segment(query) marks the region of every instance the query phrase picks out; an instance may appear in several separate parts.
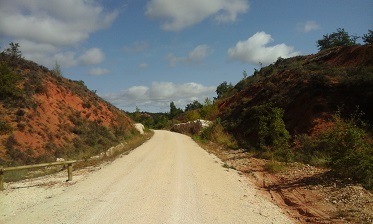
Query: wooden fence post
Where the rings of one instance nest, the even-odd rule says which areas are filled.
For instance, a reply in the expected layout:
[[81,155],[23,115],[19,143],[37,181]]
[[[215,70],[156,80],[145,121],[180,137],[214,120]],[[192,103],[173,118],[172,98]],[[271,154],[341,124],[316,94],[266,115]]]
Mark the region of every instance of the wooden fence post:
[[71,163],[69,163],[68,166],[68,180],[66,181],[72,181],[72,168],[73,164]]
[[3,167],[0,167],[0,191],[3,191],[4,189],[4,176]]

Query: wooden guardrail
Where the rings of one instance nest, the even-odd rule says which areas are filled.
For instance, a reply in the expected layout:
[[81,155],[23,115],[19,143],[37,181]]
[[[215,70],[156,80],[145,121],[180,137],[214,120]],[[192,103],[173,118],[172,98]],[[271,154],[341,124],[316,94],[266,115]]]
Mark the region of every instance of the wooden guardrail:
[[78,162],[74,160],[71,161],[68,161],[54,162],[39,164],[29,165],[13,167],[0,167],[0,191],[3,191],[4,189],[4,173],[10,171],[28,169],[37,168],[49,166],[64,165],[68,165],[67,172],[68,170],[68,177],[67,181],[72,181],[72,164]]

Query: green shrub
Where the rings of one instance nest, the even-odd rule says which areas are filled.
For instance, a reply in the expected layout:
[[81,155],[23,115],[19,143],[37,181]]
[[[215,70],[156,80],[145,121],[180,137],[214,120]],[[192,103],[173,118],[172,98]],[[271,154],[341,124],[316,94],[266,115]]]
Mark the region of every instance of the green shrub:
[[297,160],[314,165],[326,165],[330,167],[334,173],[344,178],[350,178],[360,182],[368,189],[373,189],[373,147],[369,139],[370,137],[368,133],[365,129],[366,125],[360,118],[363,114],[355,112],[349,119],[342,119],[339,111],[333,118],[335,123],[334,127],[321,133],[319,137],[315,138],[306,135],[298,136],[297,139],[302,146],[296,155]]
[[216,121],[218,122],[213,123],[213,124],[206,128],[201,132],[200,137],[202,140],[206,140],[214,142],[227,147],[230,148],[234,149],[238,148],[238,145],[235,139],[229,134],[225,131],[224,127],[220,124],[219,120]]
[[289,161],[292,160],[292,152],[289,148],[289,142],[291,137],[285,126],[283,119],[284,109],[277,107],[275,107],[270,103],[255,106],[237,105],[237,108],[225,117],[223,117],[223,126],[236,137],[241,147],[258,149],[259,154],[268,156],[272,159],[274,158],[285,161]]
[[349,119],[345,120],[340,117],[339,112],[334,116],[335,126],[324,134],[322,141],[326,147],[326,151],[330,154],[329,166],[333,169],[333,171],[343,177],[351,178],[359,181],[368,188],[373,188],[373,145],[368,143],[368,133],[360,126],[364,127],[364,123],[360,120],[359,116],[354,116]]
[[324,151],[324,148],[323,148],[321,139],[319,138],[308,136],[307,134],[303,134],[295,137],[295,141],[299,146],[295,154],[295,160],[301,162],[309,164],[315,166],[327,166],[327,165],[329,158],[328,154]]
[[20,81],[20,77],[11,70],[5,62],[0,62],[0,100],[5,99],[11,97],[20,97],[22,92],[17,86],[18,82]]
[[269,106],[264,107],[262,113],[258,115],[259,121],[259,128],[258,133],[261,149],[265,148],[270,147],[276,150],[288,149],[289,147],[288,143],[291,137],[289,133],[286,129],[285,124],[282,118],[284,113],[284,109]]
[[13,129],[9,123],[1,119],[0,120],[0,135],[2,135],[10,133]]
[[202,118],[202,119],[211,120],[215,120],[218,116],[219,112],[217,104],[212,102],[213,101],[208,98],[206,98],[203,106],[200,110],[200,114]]

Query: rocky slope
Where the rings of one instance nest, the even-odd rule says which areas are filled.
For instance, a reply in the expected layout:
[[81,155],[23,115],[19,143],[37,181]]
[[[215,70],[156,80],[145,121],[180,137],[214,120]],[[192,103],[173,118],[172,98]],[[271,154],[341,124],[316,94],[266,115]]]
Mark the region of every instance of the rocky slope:
[[256,136],[247,136],[245,131],[249,125],[246,121],[250,121],[248,108],[270,103],[272,106],[284,108],[284,120],[287,130],[293,135],[301,134],[316,135],[322,130],[329,127],[331,118],[339,108],[345,117],[353,114],[357,107],[364,113],[363,119],[371,123],[373,122],[373,80],[373,45],[364,46],[353,46],[332,48],[313,55],[302,56],[286,59],[279,58],[275,63],[256,71],[253,75],[240,81],[234,88],[235,93],[219,102],[220,116],[230,131],[239,139],[244,140]]
[[113,145],[118,143],[133,133],[132,120],[123,112],[102,99],[84,85],[84,81],[75,81],[67,79],[33,62],[1,54],[0,59],[0,71],[3,85],[0,85],[0,165],[16,165],[28,163],[51,161],[58,157],[69,159],[84,158],[102,151]]

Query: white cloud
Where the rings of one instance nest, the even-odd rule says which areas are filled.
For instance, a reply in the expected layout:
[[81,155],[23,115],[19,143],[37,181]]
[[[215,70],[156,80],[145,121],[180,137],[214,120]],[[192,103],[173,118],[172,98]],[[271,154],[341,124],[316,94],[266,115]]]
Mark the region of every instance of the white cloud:
[[261,63],[265,64],[269,64],[277,60],[278,57],[287,58],[295,56],[300,54],[300,52],[295,52],[293,48],[284,44],[280,44],[272,46],[266,46],[273,41],[272,36],[263,32],[257,32],[256,34],[244,41],[239,41],[236,46],[228,49],[228,58],[232,60],[238,60],[244,63],[257,64]]
[[94,68],[89,71],[88,74],[89,75],[94,76],[98,76],[105,75],[110,73],[110,70],[98,67],[99,68]]
[[201,84],[190,82],[192,83],[177,84],[170,82],[154,82],[149,86],[135,86],[122,91],[119,93],[112,93],[104,95],[103,98],[107,100],[117,106],[122,108],[129,109],[133,109],[137,106],[143,109],[147,107],[147,110],[160,111],[164,112],[169,110],[169,102],[174,101],[177,106],[184,109],[186,105],[194,100],[200,100],[201,103],[205,98],[210,96],[215,93],[216,87],[208,87]]
[[102,6],[95,0],[68,0],[64,1],[56,0],[22,0],[0,1],[0,35],[8,38],[15,42],[20,43],[20,48],[25,58],[36,62],[45,66],[50,67],[54,65],[56,60],[63,67],[71,67],[81,65],[87,65],[100,63],[104,58],[103,53],[98,49],[92,48],[79,57],[75,56],[80,53],[76,51],[76,45],[88,38],[90,34],[96,31],[110,26],[119,13],[116,11],[106,12]]
[[36,44],[31,42],[25,41],[14,41],[20,44],[20,50],[22,51],[22,55],[27,59],[34,61],[47,67],[51,68],[55,65],[56,61],[62,68],[66,68],[73,67],[77,65],[76,53],[72,51],[59,51],[58,48],[48,44]]
[[90,33],[109,26],[117,16],[119,12],[115,11],[109,13],[105,13],[103,7],[99,6],[95,1],[77,0],[68,0],[64,1],[56,0],[16,0],[12,1],[0,1],[0,35],[8,36],[17,39],[27,40],[38,44],[42,43],[57,46],[69,46],[80,42],[88,38]]
[[98,48],[92,48],[88,50],[85,53],[79,57],[79,63],[83,65],[92,65],[101,63],[104,60],[105,56],[103,52]]
[[191,51],[188,55],[187,60],[191,62],[202,62],[211,52],[211,48],[207,45],[199,45]]
[[314,21],[308,21],[304,23],[299,23],[297,26],[297,30],[301,32],[306,33],[316,30],[320,29],[320,26]]
[[122,49],[126,52],[132,52],[137,53],[142,52],[148,48],[149,48],[149,43],[145,41],[137,41],[133,43],[129,46],[126,46]]
[[100,49],[96,48],[91,48],[77,56],[77,52],[71,51],[72,50],[63,51],[51,45],[47,44],[37,44],[27,41],[15,41],[20,43],[20,49],[25,58],[31,60],[48,67],[51,68],[54,66],[56,62],[63,68],[68,68],[77,66],[82,65],[92,65],[101,63],[105,59],[105,55]]
[[192,64],[195,63],[199,63],[203,62],[206,57],[210,54],[211,54],[213,50],[207,45],[198,45],[198,46],[193,49],[193,50],[189,52],[187,56],[183,57],[178,57],[171,53],[167,55],[168,65],[170,67],[174,67],[180,62],[184,63],[188,63]]
[[209,17],[214,17],[215,20],[219,22],[234,22],[239,14],[245,13],[249,8],[249,4],[247,0],[193,0],[152,0],[147,3],[145,15],[151,18],[157,19],[161,19],[163,23],[161,24],[162,29],[170,31],[177,31],[198,23]]

